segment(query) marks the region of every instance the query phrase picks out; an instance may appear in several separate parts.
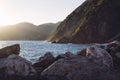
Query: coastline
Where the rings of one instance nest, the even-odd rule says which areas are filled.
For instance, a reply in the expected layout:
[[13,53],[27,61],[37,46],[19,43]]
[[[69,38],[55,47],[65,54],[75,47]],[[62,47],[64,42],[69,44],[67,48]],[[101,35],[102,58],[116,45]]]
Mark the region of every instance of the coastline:
[[[67,52],[63,54],[59,54],[59,55],[55,57],[51,54],[53,53],[48,52],[43,56],[38,59],[36,63],[33,64],[29,61],[19,56],[20,52],[20,46],[21,45],[17,44],[0,49],[0,72],[1,72],[0,77],[1,80],[8,80],[8,76],[9,78],[9,80],[77,80],[75,79],[80,80],[82,79],[87,80],[100,80],[111,79],[113,80],[120,79],[118,75],[120,74],[119,70],[120,70],[119,66],[120,66],[119,62],[120,60],[120,56],[119,58],[120,52],[120,42],[116,41],[113,41],[113,42],[102,44],[95,44],[79,51],[78,53],[74,54],[70,53],[72,52]],[[113,74],[114,72],[114,76]]]

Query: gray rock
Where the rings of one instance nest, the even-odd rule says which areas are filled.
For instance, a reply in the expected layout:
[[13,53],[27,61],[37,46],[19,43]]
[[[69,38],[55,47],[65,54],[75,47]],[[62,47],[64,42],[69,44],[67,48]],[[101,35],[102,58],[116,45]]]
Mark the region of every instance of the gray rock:
[[64,54],[60,54],[55,58],[55,62],[56,61],[63,58],[70,58],[78,56],[77,55],[70,53],[72,52],[67,52]]
[[120,42],[116,41],[113,41],[113,42],[107,44],[107,49],[106,49],[108,53],[112,56],[113,60],[114,67],[115,69],[119,69],[120,71]]
[[86,48],[82,50],[82,51],[77,54],[80,55],[88,57],[91,61],[92,61],[96,63],[100,63],[105,65],[109,67],[113,67],[113,60],[109,53],[105,50],[101,48],[95,46],[91,46],[91,47]]
[[108,50],[109,49],[115,48],[119,46],[120,46],[120,42],[118,41],[114,41],[112,42],[111,42],[106,45]]
[[32,63],[21,57],[17,55],[13,54],[11,55],[6,58],[4,58],[0,59],[0,70],[4,69],[2,73],[4,73],[5,76],[32,76],[36,74],[36,70],[32,67]]
[[20,49],[20,45],[19,44],[15,44],[15,45],[10,46],[0,49],[0,58],[4,58],[10,56],[8,55],[14,54],[19,55]]
[[40,57],[40,59],[35,63],[33,65],[37,71],[39,73],[40,73],[49,66],[55,61],[55,59],[51,53],[49,52],[44,55],[45,56]]
[[[77,57],[69,58],[63,58],[55,62],[41,73],[41,75],[47,77],[48,79],[49,80],[49,77],[50,79],[52,75],[52,78],[56,78],[56,76],[61,76],[65,78],[67,79],[65,80],[97,80],[99,76],[108,71],[108,67],[103,65],[101,65],[101,63],[96,64],[96,63],[90,61],[90,59],[86,57],[82,56],[75,56]],[[60,80],[58,79],[53,79],[56,80]]]

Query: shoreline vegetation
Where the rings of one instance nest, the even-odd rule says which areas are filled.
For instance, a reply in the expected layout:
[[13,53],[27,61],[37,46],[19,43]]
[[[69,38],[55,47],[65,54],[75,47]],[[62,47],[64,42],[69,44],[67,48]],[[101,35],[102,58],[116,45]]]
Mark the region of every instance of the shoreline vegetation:
[[70,53],[72,52],[67,52],[63,54],[61,54],[55,57],[51,54],[53,53],[48,52],[43,56],[41,56],[37,62],[33,64],[31,62],[20,56],[19,57],[20,51],[20,45],[18,44],[13,45],[0,49],[0,80],[118,80],[120,79],[119,74],[120,76],[120,42],[118,41],[113,41],[113,42],[102,44],[95,44],[84,49],[75,54]]

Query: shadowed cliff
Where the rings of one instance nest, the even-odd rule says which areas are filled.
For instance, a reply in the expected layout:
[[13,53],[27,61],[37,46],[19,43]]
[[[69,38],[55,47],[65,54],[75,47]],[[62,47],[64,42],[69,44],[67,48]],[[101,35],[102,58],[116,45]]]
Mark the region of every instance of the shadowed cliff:
[[51,36],[51,37],[47,40],[52,42],[67,43],[102,43],[115,40],[120,40],[120,0],[87,0],[84,3],[75,10],[69,15],[67,17],[59,26],[57,29]]

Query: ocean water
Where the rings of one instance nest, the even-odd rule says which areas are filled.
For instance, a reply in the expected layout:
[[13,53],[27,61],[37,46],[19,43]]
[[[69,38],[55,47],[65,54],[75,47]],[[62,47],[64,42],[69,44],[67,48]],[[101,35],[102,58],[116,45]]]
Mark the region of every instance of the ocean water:
[[37,60],[47,52],[50,52],[55,56],[59,55],[57,54],[62,54],[69,51],[69,52],[73,52],[71,53],[75,54],[82,49],[88,46],[89,45],[77,44],[70,44],[72,43],[66,44],[53,44],[43,41],[0,41],[0,48],[1,48],[15,44],[20,44],[20,56],[24,57],[25,58],[33,63],[37,61],[35,60]]

